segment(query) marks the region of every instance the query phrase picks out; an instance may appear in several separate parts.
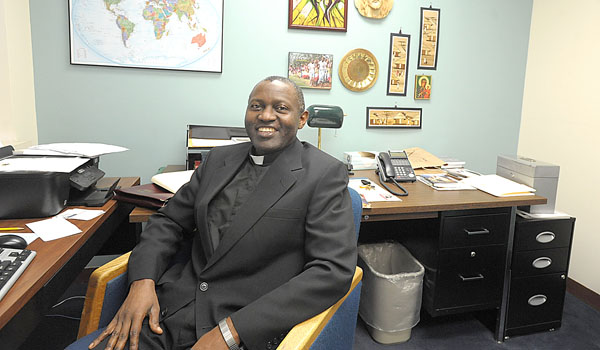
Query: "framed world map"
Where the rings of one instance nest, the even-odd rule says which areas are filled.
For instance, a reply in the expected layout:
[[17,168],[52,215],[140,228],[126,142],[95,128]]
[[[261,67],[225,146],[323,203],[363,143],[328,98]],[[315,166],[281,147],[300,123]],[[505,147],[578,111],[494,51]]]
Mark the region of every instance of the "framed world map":
[[223,0],[69,0],[70,52],[71,64],[181,70],[222,73],[223,19]]

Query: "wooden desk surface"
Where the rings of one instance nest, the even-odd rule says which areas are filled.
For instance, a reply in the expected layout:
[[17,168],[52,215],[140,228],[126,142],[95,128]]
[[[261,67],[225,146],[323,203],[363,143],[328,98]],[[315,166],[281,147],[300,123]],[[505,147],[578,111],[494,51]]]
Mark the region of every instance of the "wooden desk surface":
[[[445,191],[435,190],[418,181],[411,183],[400,183],[409,192],[409,196],[401,197],[402,202],[371,202],[372,207],[363,209],[363,221],[374,221],[393,220],[417,218],[436,217],[439,211],[503,207],[522,206],[546,203],[546,198],[538,196],[497,197],[478,190],[467,190]],[[373,170],[354,171],[353,178],[368,178],[374,183],[380,185],[378,177]],[[393,189],[395,185],[390,182],[389,186]]]
[[[478,190],[437,191],[418,181],[417,181],[413,183],[402,183],[403,187],[407,189],[409,195],[401,198],[402,202],[373,202],[370,209],[363,209],[362,221],[381,221],[437,217],[439,211],[490,208],[534,205],[546,203],[546,198],[539,196],[497,197]],[[137,223],[146,222],[150,216],[157,211],[136,206],[129,216],[130,223]],[[378,178],[373,170],[354,171],[352,178],[368,178],[375,183],[380,185]],[[392,189],[394,184],[389,184]]]
[[[100,208],[106,213],[90,221],[69,220],[80,229],[82,233],[46,242],[36,238],[26,249],[34,250],[37,254],[31,263],[10,290],[0,302],[0,330],[4,327],[11,319],[47,282],[94,233],[115,210],[118,203],[114,200],[110,200]],[[24,224],[48,218],[29,219],[22,219],[0,220],[0,227],[25,227],[17,233],[28,233],[32,231]],[[128,187],[139,184],[139,178],[135,177],[120,178],[119,186]],[[109,182],[111,178],[100,179],[99,184],[105,181]],[[77,206],[64,208],[66,209],[72,208],[87,208],[85,207]]]

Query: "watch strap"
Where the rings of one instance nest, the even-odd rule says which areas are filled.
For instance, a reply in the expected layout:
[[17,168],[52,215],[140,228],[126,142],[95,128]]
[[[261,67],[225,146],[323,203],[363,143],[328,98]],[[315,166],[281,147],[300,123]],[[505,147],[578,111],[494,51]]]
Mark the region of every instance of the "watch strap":
[[224,339],[226,343],[230,350],[239,350],[241,349],[236,342],[232,334],[226,321],[226,317],[220,321],[219,322],[219,328]]

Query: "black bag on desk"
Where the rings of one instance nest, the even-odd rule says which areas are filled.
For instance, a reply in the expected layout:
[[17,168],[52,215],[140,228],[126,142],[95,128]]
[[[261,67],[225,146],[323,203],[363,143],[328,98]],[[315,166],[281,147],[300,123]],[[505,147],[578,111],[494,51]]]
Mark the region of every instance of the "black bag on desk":
[[57,214],[63,209],[67,202],[69,195],[70,185],[69,178],[70,174],[66,173],[52,172],[8,172],[0,173],[0,219],[34,218],[52,216]]

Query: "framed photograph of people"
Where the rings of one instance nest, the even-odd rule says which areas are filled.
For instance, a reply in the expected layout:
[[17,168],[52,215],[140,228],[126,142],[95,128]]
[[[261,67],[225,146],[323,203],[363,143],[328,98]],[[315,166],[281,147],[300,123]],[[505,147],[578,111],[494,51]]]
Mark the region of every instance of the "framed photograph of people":
[[422,125],[422,108],[410,108],[388,107],[367,107],[366,112],[367,116],[366,121],[366,128],[411,128],[420,129]]
[[332,85],[333,55],[329,54],[308,53],[294,52],[289,52],[288,59],[288,78],[296,83],[300,88],[325,89],[331,89]]
[[415,75],[415,93],[414,98],[417,100],[429,100],[431,97],[431,75]]
[[288,28],[293,29],[312,29],[338,31],[347,32],[347,22],[348,0],[330,0],[326,1],[314,0],[289,0],[288,19]]
[[391,33],[390,40],[390,48],[388,74],[387,95],[395,95],[406,96],[407,92],[408,72],[409,49],[410,45],[410,35],[398,33]]
[[221,73],[223,58],[223,0],[206,0],[196,1],[196,5],[174,5],[174,1],[107,1],[69,0],[69,28],[70,64],[77,65],[104,66],[209,72]]
[[439,41],[440,9],[428,8],[421,7],[421,25],[418,65],[418,69],[428,69],[435,70],[437,66],[438,51],[439,45]]

